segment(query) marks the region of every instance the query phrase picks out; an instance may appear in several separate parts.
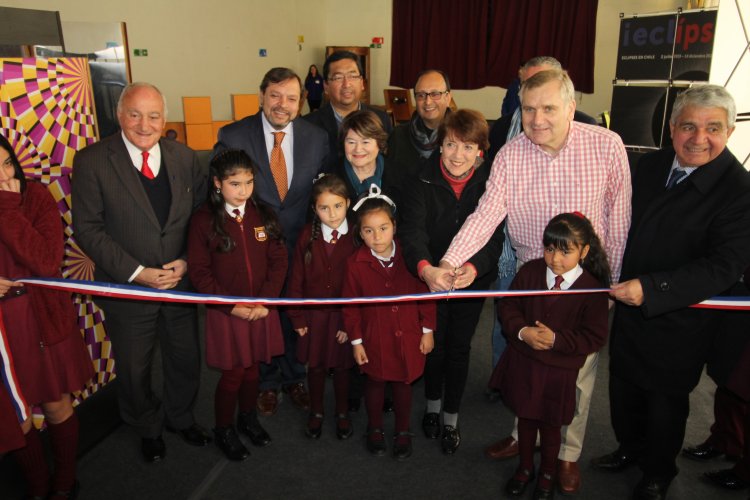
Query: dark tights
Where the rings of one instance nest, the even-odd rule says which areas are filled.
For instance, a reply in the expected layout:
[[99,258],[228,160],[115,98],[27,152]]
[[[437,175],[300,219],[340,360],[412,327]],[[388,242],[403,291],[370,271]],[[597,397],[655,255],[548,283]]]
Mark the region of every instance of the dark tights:
[[518,418],[518,434],[520,461],[519,472],[525,470],[534,471],[534,462],[533,457],[537,434],[539,432],[541,447],[541,461],[539,469],[539,483],[541,487],[549,489],[552,485],[551,481],[543,479],[542,475],[547,474],[550,478],[554,478],[556,474],[556,465],[561,443],[561,427],[536,420]]
[[[311,403],[311,413],[324,414],[324,395],[327,369],[322,367],[308,367],[308,387]],[[333,373],[333,380],[335,399],[335,410],[336,414],[347,414],[348,408],[348,396],[350,381],[349,369],[335,369]]]
[[[368,415],[368,426],[372,429],[383,429],[383,406],[385,394],[386,381],[375,380],[369,377],[367,379],[365,393],[365,402]],[[401,382],[390,382],[393,394],[395,418],[395,433],[406,432],[410,429],[410,422],[412,398],[412,385]]]
[[253,412],[258,395],[259,379],[258,364],[245,368],[236,368],[228,370],[222,370],[222,374],[217,385],[215,396],[215,413],[216,427],[226,427],[232,425],[236,408],[238,403],[240,412]]

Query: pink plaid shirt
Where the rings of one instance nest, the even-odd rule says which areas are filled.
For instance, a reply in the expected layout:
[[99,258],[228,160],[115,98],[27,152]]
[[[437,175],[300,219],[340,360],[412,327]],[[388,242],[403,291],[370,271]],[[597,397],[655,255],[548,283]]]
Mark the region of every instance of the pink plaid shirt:
[[631,181],[628,162],[623,144],[618,135],[604,128],[571,121],[571,127],[565,144],[554,158],[529,140],[525,134],[520,134],[504,146],[495,157],[486,190],[473,214],[468,217],[443,258],[450,266],[459,267],[485,245],[496,228],[507,215],[508,233],[519,260],[523,263],[543,256],[542,238],[544,229],[551,218],[561,213],[577,211],[582,212],[592,223],[604,246],[611,267],[613,283],[618,280],[631,217]]

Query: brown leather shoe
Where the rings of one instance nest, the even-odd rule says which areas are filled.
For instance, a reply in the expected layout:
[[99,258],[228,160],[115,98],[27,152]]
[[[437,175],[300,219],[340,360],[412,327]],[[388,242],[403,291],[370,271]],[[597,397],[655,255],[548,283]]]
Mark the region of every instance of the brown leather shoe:
[[274,390],[265,390],[260,392],[257,401],[257,408],[259,413],[264,416],[270,416],[276,413],[278,406],[278,393]]
[[298,407],[306,411],[310,411],[310,400],[309,395],[303,383],[298,383],[285,386],[281,389],[286,393],[289,394],[293,403]]
[[560,492],[564,495],[574,495],[580,490],[580,471],[577,462],[573,462],[558,460],[558,471],[557,475],[559,488]]
[[515,457],[519,454],[518,442],[511,436],[509,436],[493,444],[485,449],[485,454],[489,459],[502,460],[509,459]]

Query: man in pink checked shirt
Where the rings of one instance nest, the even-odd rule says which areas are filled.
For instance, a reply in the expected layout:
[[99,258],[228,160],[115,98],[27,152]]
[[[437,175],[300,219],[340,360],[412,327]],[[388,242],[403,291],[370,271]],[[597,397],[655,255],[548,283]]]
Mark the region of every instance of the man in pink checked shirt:
[[[578,211],[584,213],[591,221],[604,245],[612,271],[612,283],[617,282],[631,218],[631,179],[625,150],[620,137],[605,128],[574,122],[575,102],[573,85],[567,73],[561,70],[546,70],[535,74],[523,83],[520,91],[523,131],[500,150],[494,160],[486,191],[473,214],[469,216],[441,261],[442,273],[433,273],[428,283],[432,290],[461,289],[471,283],[476,273],[466,261],[484,245],[500,222],[507,217],[508,230],[511,242],[517,253],[518,265],[543,256],[542,236],[544,227],[551,218],[560,213]],[[576,414],[571,424],[563,429],[558,471],[561,491],[574,494],[580,487],[580,474],[578,465],[598,363],[598,353],[589,356],[577,379],[578,397]],[[488,448],[487,454],[493,458],[510,458],[518,454],[515,429],[514,434]]]

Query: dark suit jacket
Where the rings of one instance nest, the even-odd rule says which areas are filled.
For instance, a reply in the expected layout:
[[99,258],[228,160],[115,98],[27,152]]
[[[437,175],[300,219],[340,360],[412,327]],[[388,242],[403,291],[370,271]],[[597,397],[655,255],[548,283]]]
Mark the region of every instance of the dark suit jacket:
[[219,130],[218,141],[214,148],[214,154],[227,149],[244,149],[259,169],[255,178],[255,194],[259,200],[270,206],[279,218],[289,253],[293,253],[295,242],[307,218],[313,180],[321,170],[324,160],[328,154],[328,146],[324,132],[298,118],[292,122],[294,138],[293,165],[293,173],[289,190],[282,203],[271,172],[269,156],[263,135],[262,110],[254,115],[223,127]]
[[[329,156],[324,167],[326,172],[335,172],[337,167],[343,160],[343,147],[338,137],[339,130],[331,103],[328,102],[316,111],[308,114],[303,117],[304,120],[321,128],[325,131],[328,136],[329,144]],[[385,131],[390,134],[392,127],[391,122],[387,115],[384,111],[362,103],[362,109],[372,111],[379,117]]]
[[[490,130],[489,138],[490,144],[490,148],[488,152],[487,159],[491,164],[500,148],[506,143],[507,135],[511,124],[513,113],[504,115],[494,122]],[[594,125],[598,125],[596,119],[576,109],[573,120],[579,122]]]
[[[160,267],[166,263],[179,258],[186,258],[187,230],[191,214],[206,198],[206,171],[200,164],[194,151],[175,141],[161,139],[162,166],[166,166],[172,200],[166,225],[161,227],[126,149],[121,134],[115,134],[78,152],[75,156],[72,180],[73,223],[76,240],[96,265],[95,280],[125,284],[140,264],[146,267]],[[189,280],[183,279],[176,289],[186,289]]]
[[644,389],[673,393],[690,392],[697,383],[713,342],[718,314],[709,310],[688,307],[723,292],[736,283],[750,262],[750,175],[727,149],[711,162],[700,167],[681,183],[667,192],[665,186],[675,154],[671,148],[644,155],[639,162],[633,180],[632,222],[622,264],[621,281],[638,278],[643,285],[644,303],[638,308],[618,303],[611,342],[611,373]]

